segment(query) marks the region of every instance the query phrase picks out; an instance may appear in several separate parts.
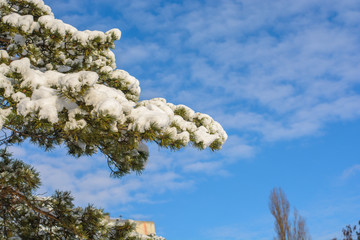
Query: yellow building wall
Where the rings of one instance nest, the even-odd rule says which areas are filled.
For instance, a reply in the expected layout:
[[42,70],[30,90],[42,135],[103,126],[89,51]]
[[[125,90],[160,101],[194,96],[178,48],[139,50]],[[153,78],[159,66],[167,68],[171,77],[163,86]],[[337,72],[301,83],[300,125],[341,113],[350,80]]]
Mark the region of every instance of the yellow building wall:
[[135,221],[136,225],[136,232],[137,232],[141,234],[147,235],[152,234],[156,234],[155,231],[155,227],[154,222],[150,221]]
[[[136,228],[135,230],[136,232],[141,234],[148,235],[152,234],[156,235],[154,222],[150,221],[132,221],[136,224]],[[128,220],[116,219],[110,218],[109,216],[105,216],[104,219],[106,222],[114,224],[118,222],[124,222]]]

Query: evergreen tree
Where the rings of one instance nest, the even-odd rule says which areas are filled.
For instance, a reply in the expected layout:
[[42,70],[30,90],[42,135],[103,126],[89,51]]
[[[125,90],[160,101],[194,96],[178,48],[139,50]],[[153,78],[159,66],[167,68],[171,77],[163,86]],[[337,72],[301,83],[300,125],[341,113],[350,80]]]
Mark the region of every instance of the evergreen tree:
[[77,157],[84,155],[91,155],[99,151],[106,156],[113,176],[119,177],[132,171],[139,172],[143,169],[148,156],[148,150],[145,143],[149,141],[156,142],[159,146],[177,150],[190,144],[199,149],[209,148],[213,150],[219,150],[228,137],[222,127],[208,115],[196,112],[183,105],[174,105],[161,98],[139,101],[140,92],[139,81],[124,71],[116,68],[114,55],[111,50],[114,46],[114,41],[120,39],[121,31],[115,28],[104,33],[99,31],[81,31],[55,18],[50,8],[40,0],[0,0],[0,91],[1,95],[0,126],[4,133],[1,143],[7,144],[20,143],[27,139],[34,143],[47,149],[64,143],[69,153]]
[[[47,150],[63,144],[70,154],[76,157],[95,154],[99,151],[106,156],[113,177],[120,177],[133,171],[142,172],[148,157],[147,142],[152,141],[163,147],[177,150],[189,145],[202,149],[219,150],[226,140],[227,136],[221,125],[205,114],[195,112],[186,106],[172,104],[161,98],[139,101],[140,89],[138,80],[123,70],[117,69],[113,52],[114,41],[120,39],[121,33],[117,28],[106,32],[94,31],[81,31],[55,18],[50,8],[41,0],[0,0],[0,131],[0,145],[22,144],[26,139]],[[110,226],[105,223],[103,211],[90,205],[85,208],[75,207],[70,193],[57,191],[50,197],[45,198],[34,195],[40,184],[39,174],[30,166],[18,160],[13,160],[6,150],[0,150],[0,177],[0,232],[3,239],[136,239],[131,222]]]
[[40,185],[39,173],[35,171],[32,167],[18,160],[14,160],[6,150],[2,149],[0,155],[0,239],[24,239],[28,240],[49,239],[69,239],[73,240],[77,239],[102,240],[129,240],[146,239],[161,240],[161,237],[152,237],[142,236],[134,231],[135,226],[131,221],[121,222],[112,225],[105,221],[103,209],[98,209],[90,205],[85,208],[75,207],[73,203],[73,199],[69,192],[56,191],[51,197],[40,197],[35,195],[35,191]]

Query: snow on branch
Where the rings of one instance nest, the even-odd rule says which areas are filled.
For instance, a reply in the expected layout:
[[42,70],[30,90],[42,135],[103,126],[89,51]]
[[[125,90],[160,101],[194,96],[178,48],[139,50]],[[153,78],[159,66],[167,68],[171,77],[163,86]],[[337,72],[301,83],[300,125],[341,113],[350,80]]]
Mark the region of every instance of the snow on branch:
[[[32,141],[47,148],[64,143],[68,146],[70,153],[76,155],[91,154],[99,150],[109,157],[112,166],[125,172],[132,170],[142,170],[148,151],[142,146],[144,141],[154,141],[163,147],[179,149],[189,144],[201,149],[209,148],[213,150],[219,150],[226,140],[227,136],[221,125],[206,114],[198,113],[183,105],[174,105],[161,98],[139,101],[140,92],[139,81],[124,70],[116,69],[114,53],[110,49],[114,47],[114,41],[120,39],[121,33],[117,28],[104,33],[99,31],[79,31],[74,27],[55,18],[50,8],[40,0],[13,1],[0,0],[0,29],[3,39],[9,39],[5,49],[0,50],[0,87],[2,106],[0,110],[0,127],[16,130],[11,142],[21,142],[30,135]],[[47,141],[42,138],[49,135]]]

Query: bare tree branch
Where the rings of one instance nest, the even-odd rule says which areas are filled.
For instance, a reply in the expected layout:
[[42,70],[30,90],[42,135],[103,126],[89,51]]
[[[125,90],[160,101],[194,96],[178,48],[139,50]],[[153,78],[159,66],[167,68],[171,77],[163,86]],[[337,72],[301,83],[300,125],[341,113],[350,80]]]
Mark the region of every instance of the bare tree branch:
[[290,207],[289,202],[281,188],[273,188],[270,194],[269,208],[271,213],[275,219],[275,224],[274,228],[277,235],[276,240],[307,240],[311,239],[307,231],[305,219],[301,217],[296,209],[294,209],[294,219],[292,225],[289,219]]

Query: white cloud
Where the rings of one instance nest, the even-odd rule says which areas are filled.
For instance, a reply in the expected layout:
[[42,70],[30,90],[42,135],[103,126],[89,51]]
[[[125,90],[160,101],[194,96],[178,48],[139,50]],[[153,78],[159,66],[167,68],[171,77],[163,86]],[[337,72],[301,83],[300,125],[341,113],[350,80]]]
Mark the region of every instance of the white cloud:
[[[264,135],[264,139],[273,140],[299,137],[316,133],[328,122],[358,118],[359,96],[352,89],[359,84],[359,73],[358,63],[360,58],[359,51],[360,47],[354,26],[342,19],[329,20],[329,16],[335,11],[340,16],[353,7],[353,2],[348,1],[348,6],[334,0],[332,6],[325,5],[320,1],[309,1],[301,4],[297,3],[291,4],[291,8],[283,8],[289,4],[285,1],[257,2],[220,1],[215,4],[209,4],[193,11],[186,3],[182,8],[182,25],[177,25],[178,18],[168,19],[181,36],[189,36],[179,48],[174,48],[171,43],[164,46],[171,50],[178,59],[187,59],[183,64],[192,70],[190,78],[206,89],[220,89],[207,97],[198,97],[198,88],[186,89],[187,93],[179,95],[187,102],[203,109],[213,106],[217,108],[217,112],[226,111],[228,117],[243,113],[254,116],[260,116],[262,123],[250,128]],[[241,109],[247,102],[258,107],[245,111]],[[188,48],[192,48],[198,55],[193,58],[188,58]],[[240,118],[232,124],[245,125]],[[158,20],[164,17],[159,9]],[[343,24],[349,25],[349,28],[342,28]],[[228,94],[222,95],[221,88]],[[321,10],[319,14],[316,10],[319,6]],[[165,33],[174,31],[167,29]]]
[[[186,1],[177,4],[164,1],[113,1],[91,2],[95,7],[90,11],[85,10],[90,1],[72,0],[62,2],[48,1],[49,5],[67,21],[80,27],[108,29],[123,26],[123,37],[115,51],[119,67],[133,73],[141,82],[143,97],[164,97],[175,103],[187,104],[199,111],[210,113],[232,133],[222,151],[213,156],[207,152],[187,151],[177,153],[176,157],[154,149],[149,163],[141,181],[151,175],[155,179],[145,184],[159,184],[156,179],[167,178],[169,185],[163,184],[159,191],[193,186],[183,178],[183,174],[198,172],[213,174],[216,168],[225,169],[228,164],[240,159],[247,159],[254,156],[257,144],[261,141],[272,141],[295,138],[319,133],[328,122],[359,119],[360,94],[354,89],[360,82],[360,48],[358,32],[360,27],[356,19],[360,9],[356,7],[356,1],[346,1],[330,0],[331,4],[320,1],[292,1],[278,0],[266,2],[260,0],[250,1],[205,1],[205,5],[195,1]],[[71,169],[66,164],[38,165],[52,173],[46,180],[55,184],[61,179],[64,183],[73,181],[70,173],[87,182],[93,182],[96,189],[101,190],[101,184],[114,186],[105,172],[96,172],[103,180],[87,173],[91,166],[71,160]],[[113,188],[126,192],[124,199],[131,199],[139,188],[137,181],[125,188]],[[120,13],[104,16],[101,12],[104,8]],[[64,173],[54,173],[57,168],[67,169]],[[228,160],[214,161],[214,156]],[[132,35],[126,31],[135,31],[140,34]],[[70,188],[80,189],[81,185]],[[95,162],[92,167],[99,167]]]
[[208,238],[206,239],[223,240],[263,240],[270,239],[273,235],[273,220],[269,214],[256,219],[252,219],[245,222],[237,223],[230,223],[227,225],[220,225],[204,231],[203,234]]
[[343,171],[342,176],[341,174],[341,179],[344,181],[357,174],[360,172],[360,164],[356,164],[347,169]]
[[[350,224],[352,225],[357,223],[359,221],[358,217],[352,213],[360,211],[360,203],[359,205],[360,196],[354,192],[354,194],[351,193],[345,196],[335,196],[332,194],[330,194],[329,198],[318,201],[312,201],[311,205],[307,207],[306,221],[313,239],[318,239],[323,240],[335,238],[342,239],[342,228]],[[323,224],[319,224],[320,221]]]
[[21,158],[25,156],[26,156],[26,152],[25,149],[19,146],[11,146],[9,147],[8,148],[9,152],[11,152],[15,158]]
[[[46,1],[68,22],[83,28],[107,30],[116,27],[122,27],[123,36],[115,51],[119,68],[123,68],[140,80],[143,98],[164,97],[176,104],[186,104],[198,111],[209,113],[230,132],[228,141],[220,152],[213,153],[188,149],[178,152],[159,151],[152,144],[150,160],[144,173],[140,176],[131,175],[121,179],[110,179],[104,159],[100,156],[76,159],[68,156],[60,150],[48,155],[38,154],[32,149],[12,148],[18,158],[27,158],[40,172],[45,186],[39,191],[52,193],[54,189],[71,190],[79,204],[91,202],[98,206],[117,209],[119,204],[127,205],[136,202],[152,203],[155,195],[195,188],[200,175],[231,174],[228,166],[238,160],[251,159],[262,141],[273,141],[296,138],[317,134],[329,123],[339,121],[358,120],[360,116],[360,96],[359,92],[360,74],[360,44],[359,29],[360,11],[357,0],[307,0],[297,1],[277,0],[272,1],[250,0],[204,1],[204,5],[196,1],[186,1],[176,4],[165,1],[123,1],[105,0],[100,3],[120,13],[116,16],[103,16],[96,6],[90,14],[84,10],[89,1],[71,0],[67,1]],[[218,239],[268,239],[272,232],[265,230],[261,233],[244,229],[237,225],[218,227],[208,235]],[[342,178],[347,179],[360,171],[359,166],[355,165],[343,172]],[[318,215],[336,217],[332,212],[340,213],[341,209],[323,209]],[[321,239],[330,236],[327,229],[319,229],[315,239]],[[310,216],[319,221],[325,218],[317,218],[315,213]],[[357,205],[348,209],[358,209]],[[342,210],[349,206],[345,203]],[[90,3],[99,4],[95,0]]]
[[124,64],[131,65],[143,64],[147,62],[158,61],[165,61],[169,58],[169,54],[166,49],[161,48],[158,43],[150,42],[140,43],[139,41],[134,39],[129,40],[124,44],[120,44],[119,49],[115,50],[116,55],[121,57],[117,59],[120,66]]
[[84,205],[92,203],[99,207],[112,208],[122,204],[145,202],[151,203],[153,196],[167,192],[189,189],[193,187],[195,183],[194,178],[187,178],[180,173],[176,173],[171,159],[168,166],[164,161],[168,153],[158,153],[154,161],[150,161],[152,165],[141,175],[132,174],[120,179],[114,179],[109,176],[110,172],[107,166],[104,157],[99,154],[89,157],[83,157],[77,158],[66,155],[66,150],[63,148],[56,148],[51,154],[45,152],[39,153],[36,147],[32,145],[25,144],[22,148],[16,147],[8,149],[17,155],[21,152],[19,158],[34,166],[36,170],[40,172],[40,176],[42,180],[42,186],[38,191],[39,194],[51,195],[56,190],[71,191],[75,199],[77,204]]
[[228,175],[228,172],[224,170],[223,169],[223,163],[221,162],[216,162],[212,161],[214,162],[197,162],[189,164],[185,166],[184,167],[184,171],[187,172],[196,172],[218,175]]
[[[116,51],[118,65],[135,74],[141,82],[143,98],[165,97],[171,101],[188,104],[198,110],[217,114],[221,120],[226,116],[225,125],[238,125],[237,130],[257,132],[267,141],[296,138],[319,133],[328,122],[359,118],[359,93],[353,90],[360,84],[359,72],[360,48],[356,15],[360,11],[354,0],[345,1],[331,0],[331,4],[326,4],[322,1],[289,1],[279,0],[269,2],[259,1],[208,1],[203,5],[195,1],[188,1],[178,4],[161,1],[127,1],[115,2],[108,0],[102,4],[122,13],[110,20],[101,16],[96,10],[89,16],[81,15],[86,12],[79,7],[85,5],[87,1],[52,3],[64,13],[67,5],[74,4],[74,14],[67,17],[76,19],[72,22],[82,25],[85,18],[89,25],[106,24],[111,28],[118,24],[126,28],[123,32],[134,30],[141,34],[123,37]],[[245,114],[249,120],[245,120],[238,117]],[[89,23],[87,19],[94,19],[94,23]]]
[[153,203],[156,195],[182,190],[190,190],[196,187],[197,182],[205,175],[213,175],[226,176],[230,174],[225,170],[227,165],[239,160],[253,156],[253,148],[247,145],[244,140],[234,136],[230,136],[229,141],[225,146],[222,152],[214,153],[210,151],[200,151],[193,149],[187,149],[177,152],[172,152],[161,150],[154,144],[150,144],[151,155],[145,170],[141,175],[132,174],[119,179],[114,179],[109,176],[110,172],[102,155],[98,154],[91,157],[83,157],[77,158],[67,155],[64,147],[55,148],[51,153],[43,152],[33,145],[26,144],[21,147],[11,147],[10,151],[14,152],[16,156],[35,167],[40,173],[42,181],[42,186],[38,191],[39,194],[51,195],[56,190],[71,191],[76,200],[76,204],[85,205],[89,203],[115,211],[119,204],[123,205],[143,202],[148,203]]
[[137,220],[145,221],[147,220],[151,220],[152,218],[152,216],[141,214],[132,214],[128,217],[130,217],[130,219]]

